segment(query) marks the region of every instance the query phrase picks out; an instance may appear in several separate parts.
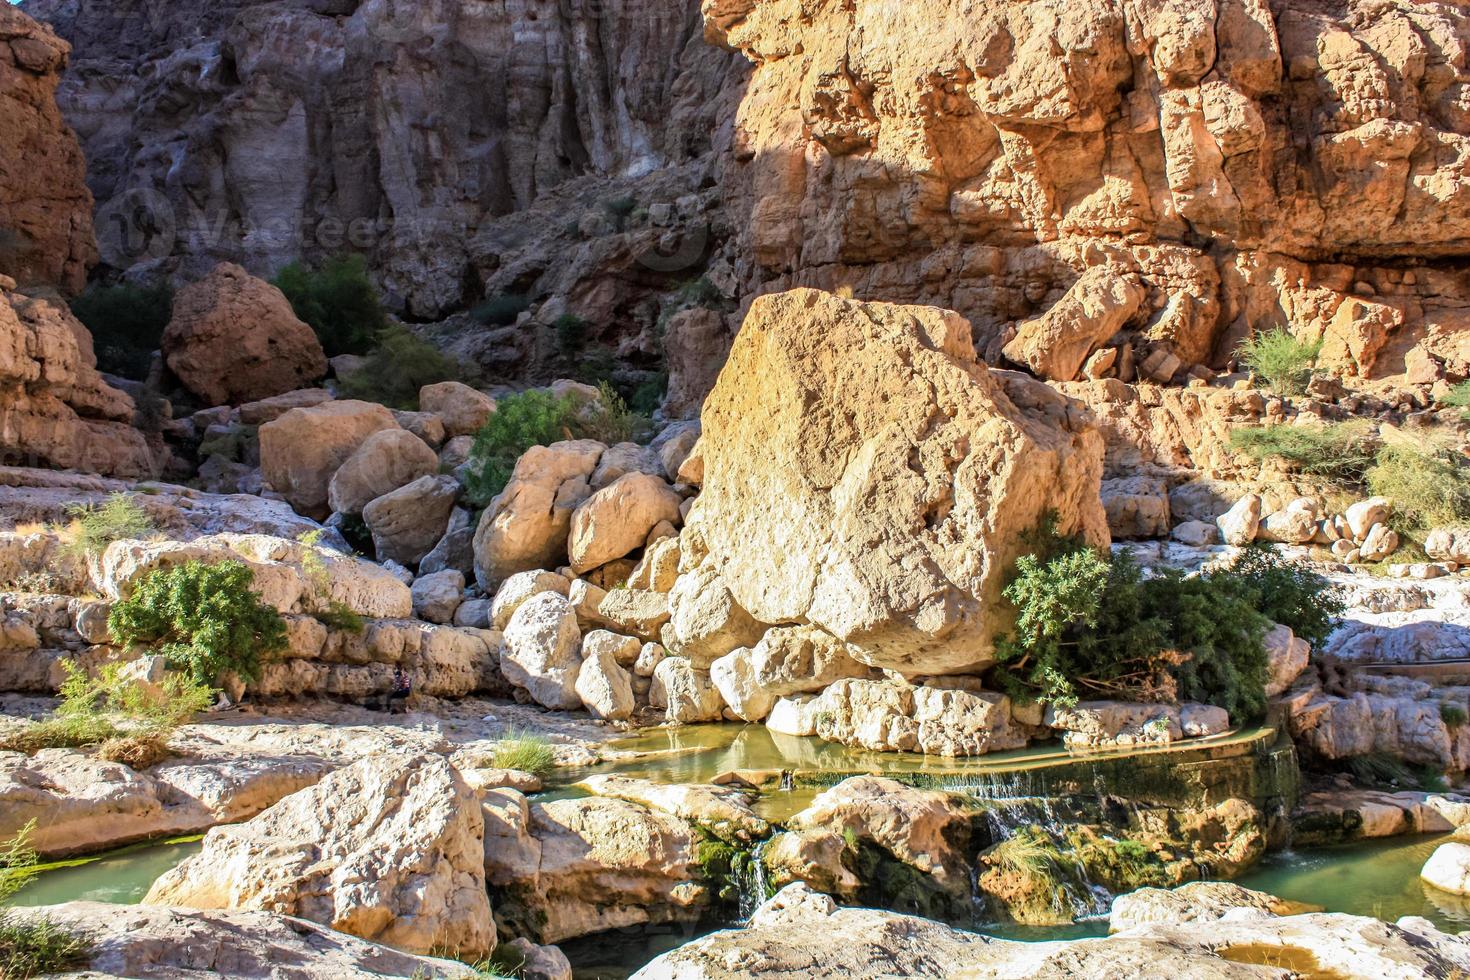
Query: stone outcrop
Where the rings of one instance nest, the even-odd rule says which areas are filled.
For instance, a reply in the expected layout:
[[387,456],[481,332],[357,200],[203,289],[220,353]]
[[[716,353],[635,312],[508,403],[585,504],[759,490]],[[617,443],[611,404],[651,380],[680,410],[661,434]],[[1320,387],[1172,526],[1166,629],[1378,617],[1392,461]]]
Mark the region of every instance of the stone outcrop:
[[967,322],[945,310],[856,303],[807,289],[756,300],[703,411],[704,489],[689,520],[709,550],[705,559],[739,606],[762,623],[811,622],[846,643],[852,656],[863,663],[919,674],[977,669],[989,663],[993,638],[1008,626],[1000,591],[1014,559],[1023,551],[1022,535],[1054,510],[1061,529],[1104,544],[1108,533],[1098,495],[1103,441],[1076,406],[1034,381],[990,371],[976,359]]
[[391,411],[380,405],[351,400],[329,402],[313,407],[296,408],[259,427],[259,435],[262,476],[268,485],[283,496],[302,514],[319,519],[327,516],[330,481],[339,468],[376,432],[399,427]]
[[794,0],[705,3],[708,37],[741,52],[754,67],[737,115],[733,159],[722,175],[723,205],[734,224],[733,264],[743,292],[846,285],[859,297],[955,308],[975,325],[978,347],[994,360],[1018,321],[1021,345],[1050,318],[1077,322],[1068,309],[1094,268],[1116,268],[1144,293],[1125,330],[1132,365],[1159,351],[1182,366],[1225,362],[1248,331],[1283,327],[1307,339],[1324,338],[1336,372],[1367,377],[1400,376],[1417,357],[1431,363],[1430,374],[1464,363],[1470,281],[1437,270],[1436,259],[1464,255],[1470,193],[1453,175],[1470,145],[1470,128],[1458,102],[1466,71],[1453,56],[1470,32],[1452,3],[1322,6],[1270,5],[1249,0],[1190,0],[1175,4],[913,4],[899,10],[863,5],[803,5]]
[[517,460],[511,479],[482,515],[474,539],[476,577],[481,588],[492,593],[510,576],[525,571],[560,567],[566,559],[568,538],[574,512],[591,494],[590,480],[606,447],[594,440],[578,440],[531,448]]
[[496,944],[485,887],[482,814],[473,794],[451,767],[438,757],[367,758],[284,800],[247,823],[211,830],[201,852],[155,881],[145,900],[148,904],[278,912],[329,925],[333,929],[415,952],[450,949],[472,958],[488,954]]
[[389,428],[371,434],[333,474],[328,485],[328,502],[332,512],[344,514],[361,514],[367,504],[420,478],[438,472],[438,458],[431,448],[419,437],[404,429]]
[[[0,279],[0,451],[11,465],[56,467],[114,476],[137,478],[158,475],[165,453],[161,446],[155,451],[141,431],[133,427],[135,408],[132,397],[108,384],[97,371],[92,336],[59,299],[15,293],[10,283]],[[15,14],[8,6],[0,18]]]
[[80,292],[98,255],[93,229],[93,197],[86,184],[86,163],[76,136],[63,117],[56,100],[57,89],[72,49],[51,28],[38,22],[11,4],[0,7],[0,114],[5,120],[5,138],[0,143],[0,274],[25,285],[50,285],[69,293]]
[[134,977],[197,974],[284,980],[378,980],[385,976],[436,976],[449,980],[473,980],[481,974],[457,961],[418,956],[366,941],[301,919],[267,912],[228,912],[82,902],[17,911],[17,916],[42,918],[68,932],[87,934],[92,950],[86,961],[91,977]]
[[275,286],[253,276],[237,265],[222,262],[203,278],[185,285],[174,297],[172,316],[162,338],[162,349],[168,369],[206,406],[251,402],[302,389],[325,376],[328,364],[321,345],[311,328],[296,317],[288,300]]
[[1260,963],[1303,962],[1307,955],[1317,971],[1350,978],[1403,977],[1462,973],[1470,964],[1470,942],[1439,931],[1425,919],[1407,918],[1396,926],[1368,918],[1336,914],[1311,914],[1276,918],[1247,908],[1224,920],[1145,924],[1105,939],[1032,943],[999,940],[956,930],[930,920],[872,909],[838,907],[834,900],[798,882],[783,889],[754,913],[746,925],[698,939],[661,956],[633,975],[633,980],[794,980],[814,976],[840,976],[854,980],[879,980],[897,975],[938,980],[959,977],[1157,976],[1239,978],[1262,976]]

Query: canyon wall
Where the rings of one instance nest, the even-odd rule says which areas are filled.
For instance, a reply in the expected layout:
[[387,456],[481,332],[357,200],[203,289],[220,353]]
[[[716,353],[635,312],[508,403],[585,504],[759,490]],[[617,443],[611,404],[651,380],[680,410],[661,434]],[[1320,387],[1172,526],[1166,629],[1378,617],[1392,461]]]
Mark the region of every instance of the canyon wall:
[[[1196,364],[1222,368],[1249,331],[1281,326],[1324,342],[1323,362],[1342,377],[1426,382],[1470,376],[1470,87],[1470,17],[1454,2],[1282,0],[934,0],[922,4],[820,0],[316,0],[230,1],[205,8],[137,0],[27,0],[78,48],[58,98],[86,148],[105,261],[119,267],[196,277],[221,257],[265,273],[292,259],[350,248],[368,253],[391,298],[411,315],[433,319],[500,292],[530,293],[538,323],[575,311],[645,366],[663,342],[649,298],[703,274],[726,296],[724,332],[702,330],[696,356],[719,358],[749,297],[798,285],[848,289],[861,298],[940,305],[968,316],[985,359],[997,361],[1019,322],[1096,303],[1094,267],[1130,283],[1099,323],[1159,380],[1184,381]],[[487,340],[472,326],[449,333],[456,354],[516,370],[528,355],[507,336]],[[669,359],[690,359],[674,334]]]
[[431,318],[475,299],[503,256],[473,243],[483,224],[523,210],[554,187],[579,176],[635,177],[706,154],[715,121],[714,92],[736,57],[704,44],[698,6],[686,0],[297,0],[200,4],[135,0],[27,0],[26,9],[72,41],[78,54],[58,96],[86,151],[104,258],[113,267],[197,277],[222,258],[267,274],[290,260],[350,249],[368,253],[390,295],[412,314]]
[[85,161],[75,136],[66,125],[56,103],[55,92],[71,48],[51,30],[7,4],[0,4],[0,139],[0,273],[23,284],[55,286],[72,293],[81,289],[96,255],[92,221],[93,202],[84,181]]
[[747,290],[849,286],[860,296],[953,307],[972,318],[980,345],[993,360],[1014,322],[1036,316],[1061,300],[1087,267],[1105,265],[1140,278],[1148,294],[1127,322],[1141,347],[1166,345],[1183,363],[1221,363],[1249,329],[1280,325],[1327,340],[1324,357],[1341,375],[1378,377],[1416,370],[1421,378],[1470,372],[1470,282],[1462,262],[1470,245],[1470,91],[1466,55],[1470,18],[1459,4],[1443,2],[1195,0],[845,2],[817,0],[704,0],[708,38],[742,52],[755,69],[741,104],[724,190],[727,209],[739,215],[738,279]]

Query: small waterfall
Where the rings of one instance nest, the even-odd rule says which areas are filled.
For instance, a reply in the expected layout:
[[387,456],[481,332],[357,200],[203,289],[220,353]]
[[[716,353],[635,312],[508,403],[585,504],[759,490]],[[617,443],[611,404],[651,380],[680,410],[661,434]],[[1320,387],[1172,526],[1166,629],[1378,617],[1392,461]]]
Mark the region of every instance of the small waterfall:
[[766,839],[757,844],[743,863],[736,869],[732,877],[738,893],[739,922],[743,924],[748,921],[755,911],[774,894],[775,889],[771,886],[763,854],[770,839]]
[[779,788],[780,792],[790,792],[794,787],[794,774],[792,770],[783,770],[781,773]]

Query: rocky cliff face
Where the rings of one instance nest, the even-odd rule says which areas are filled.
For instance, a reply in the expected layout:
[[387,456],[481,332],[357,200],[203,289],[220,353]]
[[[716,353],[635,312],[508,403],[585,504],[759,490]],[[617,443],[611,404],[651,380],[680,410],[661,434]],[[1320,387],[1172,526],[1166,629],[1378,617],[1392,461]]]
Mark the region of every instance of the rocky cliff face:
[[741,51],[756,66],[737,118],[733,161],[724,183],[727,209],[740,216],[739,281],[748,289],[849,285],[860,295],[949,306],[971,317],[981,346],[994,357],[1013,322],[1038,315],[1061,300],[1086,268],[1107,264],[1140,277],[1148,295],[1126,324],[1141,346],[1165,345],[1187,365],[1224,360],[1247,329],[1279,325],[1328,340],[1324,356],[1344,375],[1465,373],[1469,350],[1470,280],[1458,265],[1470,238],[1470,188],[1461,177],[1470,148],[1469,19],[1457,4],[1240,0],[1108,0],[1020,4],[950,0],[919,4],[704,0],[708,38]]
[[235,0],[207,5],[103,0],[31,0],[26,7],[75,43],[78,55],[59,95],[64,111],[81,135],[99,208],[104,259],[115,266],[201,274],[220,257],[264,273],[294,258],[351,249],[370,253],[387,287],[416,315],[433,316],[477,298],[481,280],[504,261],[496,245],[476,246],[479,230],[578,175],[635,177],[706,153],[714,130],[713,95],[732,57],[702,43],[699,11],[689,0],[655,0],[470,3],[463,0]]
[[0,273],[27,285],[44,284],[75,292],[84,285],[88,269],[97,260],[92,221],[92,198],[84,183],[85,163],[76,138],[61,117],[54,95],[71,49],[54,32],[7,4],[0,6],[0,119],[4,119],[4,134],[0,141]]

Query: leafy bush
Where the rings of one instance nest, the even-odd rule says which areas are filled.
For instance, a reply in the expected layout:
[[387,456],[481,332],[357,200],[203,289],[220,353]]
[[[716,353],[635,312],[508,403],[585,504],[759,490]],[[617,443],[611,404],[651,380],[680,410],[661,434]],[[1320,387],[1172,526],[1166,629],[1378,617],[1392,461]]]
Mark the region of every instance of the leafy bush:
[[412,410],[417,408],[419,391],[423,386],[449,380],[463,380],[465,375],[456,362],[430,343],[418,337],[402,325],[394,324],[378,332],[375,347],[367,356],[361,367],[340,383],[343,393],[352,398],[375,402],[394,408]]
[[692,306],[711,308],[716,308],[724,299],[723,295],[708,277],[703,276],[681,283],[676,292],[680,302],[686,308]]
[[193,679],[172,673],[153,686],[123,676],[123,663],[104,664],[94,676],[70,662],[63,662],[66,679],[59,690],[63,700],[51,718],[19,729],[0,740],[0,748],[30,754],[45,748],[77,748],[100,745],[99,756],[143,769],[166,756],[166,736],[209,706],[213,696],[209,688]]
[[662,371],[635,387],[628,406],[636,413],[643,416],[652,416],[661,406],[667,394],[669,378],[667,371]]
[[574,437],[571,428],[577,409],[577,400],[571,395],[557,397],[547,390],[532,390],[501,399],[496,409],[476,435],[468,460],[467,489],[473,501],[484,505],[502,490],[511,477],[516,462],[527,449],[537,445],[546,445]]
[[1243,342],[1237,350],[1238,358],[1274,392],[1284,397],[1300,395],[1305,392],[1312,375],[1312,368],[1322,349],[1322,341],[1309,342],[1298,339],[1284,329],[1275,329],[1257,335]]
[[478,322],[487,326],[508,326],[514,324],[521,313],[531,306],[531,297],[521,294],[502,294],[487,299],[472,310],[470,315]]
[[188,671],[199,683],[212,685],[228,670],[247,680],[258,678],[261,657],[285,646],[287,628],[279,612],[263,603],[252,590],[254,571],[238,560],[209,564],[196,560],[174,567],[155,569],[143,577],[130,597],[114,605],[108,619],[109,629],[116,642],[125,647],[143,644],[155,645],[173,669]]
[[167,283],[144,285],[124,283],[111,286],[93,285],[71,303],[71,311],[92,333],[99,370],[137,380],[145,379],[150,369],[152,353],[160,349],[162,334],[171,318],[173,290]]
[[382,308],[378,294],[369,278],[364,258],[354,253],[330,257],[319,269],[313,270],[300,263],[292,263],[281,270],[272,282],[287,296],[297,317],[312,327],[329,357],[345,354],[359,354],[368,350],[377,334],[388,326],[388,319]]
[[[64,930],[42,917],[29,916],[23,917],[9,911],[0,911],[0,976],[10,980],[23,980],[61,972],[82,965],[90,955],[91,945],[87,939]],[[32,819],[10,840],[0,845],[0,903],[6,902],[34,878],[39,857],[29,841],[37,823]]]
[[574,314],[566,313],[557,318],[554,325],[560,349],[564,355],[570,355],[582,350],[586,343],[589,325],[586,320]]
[[1274,457],[1288,461],[1300,472],[1354,485],[1361,481],[1377,457],[1379,446],[1368,424],[1344,423],[1333,425],[1276,425],[1254,428],[1235,428],[1230,433],[1230,448],[1258,460]]
[[67,530],[69,538],[67,544],[68,550],[77,555],[99,555],[114,541],[149,537],[156,532],[155,526],[145,510],[138,505],[131,494],[113,493],[100,505],[72,505],[67,508],[67,513],[72,519],[72,525]]
[[1345,599],[1341,592],[1306,563],[1289,559],[1269,547],[1253,546],[1242,551],[1228,568],[1208,573],[1210,579],[1223,589],[1231,591],[1269,619],[1288,628],[1315,648],[1323,646],[1346,607]]
[[604,381],[599,386],[599,398],[585,405],[575,418],[573,424],[578,438],[590,438],[612,445],[620,442],[637,441],[647,437],[650,426],[649,420],[630,409],[610,383]]
[[1447,702],[1441,702],[1439,712],[1441,719],[1448,728],[1455,729],[1463,727],[1470,718],[1470,714],[1464,706]]
[[[1463,410],[1470,409],[1470,381],[1464,381],[1456,385],[1444,398],[1440,399],[1439,405],[1449,407],[1457,407]],[[1462,411],[1462,417],[1470,418],[1470,411]]]
[[996,681],[1018,698],[1062,705],[1075,704],[1081,696],[1139,700],[1193,700],[1224,706],[1237,720],[1257,716],[1264,710],[1267,657],[1263,641],[1272,614],[1309,637],[1323,636],[1338,599],[1325,591],[1325,580],[1271,558],[1249,553],[1236,565],[1191,577],[1170,569],[1148,577],[1126,553],[1110,560],[1075,538],[1057,536],[1048,523],[1034,540],[1035,553],[1021,557],[1004,595],[1017,609],[1016,626],[1011,636],[996,638]]
[[1455,451],[1427,446],[1421,449],[1396,445],[1383,448],[1366,475],[1367,486],[1373,494],[1388,497],[1394,501],[1398,520],[1406,530],[1426,530],[1433,527],[1460,524],[1470,521],[1470,463]]
[[544,779],[555,769],[555,753],[549,740],[543,736],[519,732],[512,728],[497,742],[493,757],[494,765],[498,768],[520,770]]

